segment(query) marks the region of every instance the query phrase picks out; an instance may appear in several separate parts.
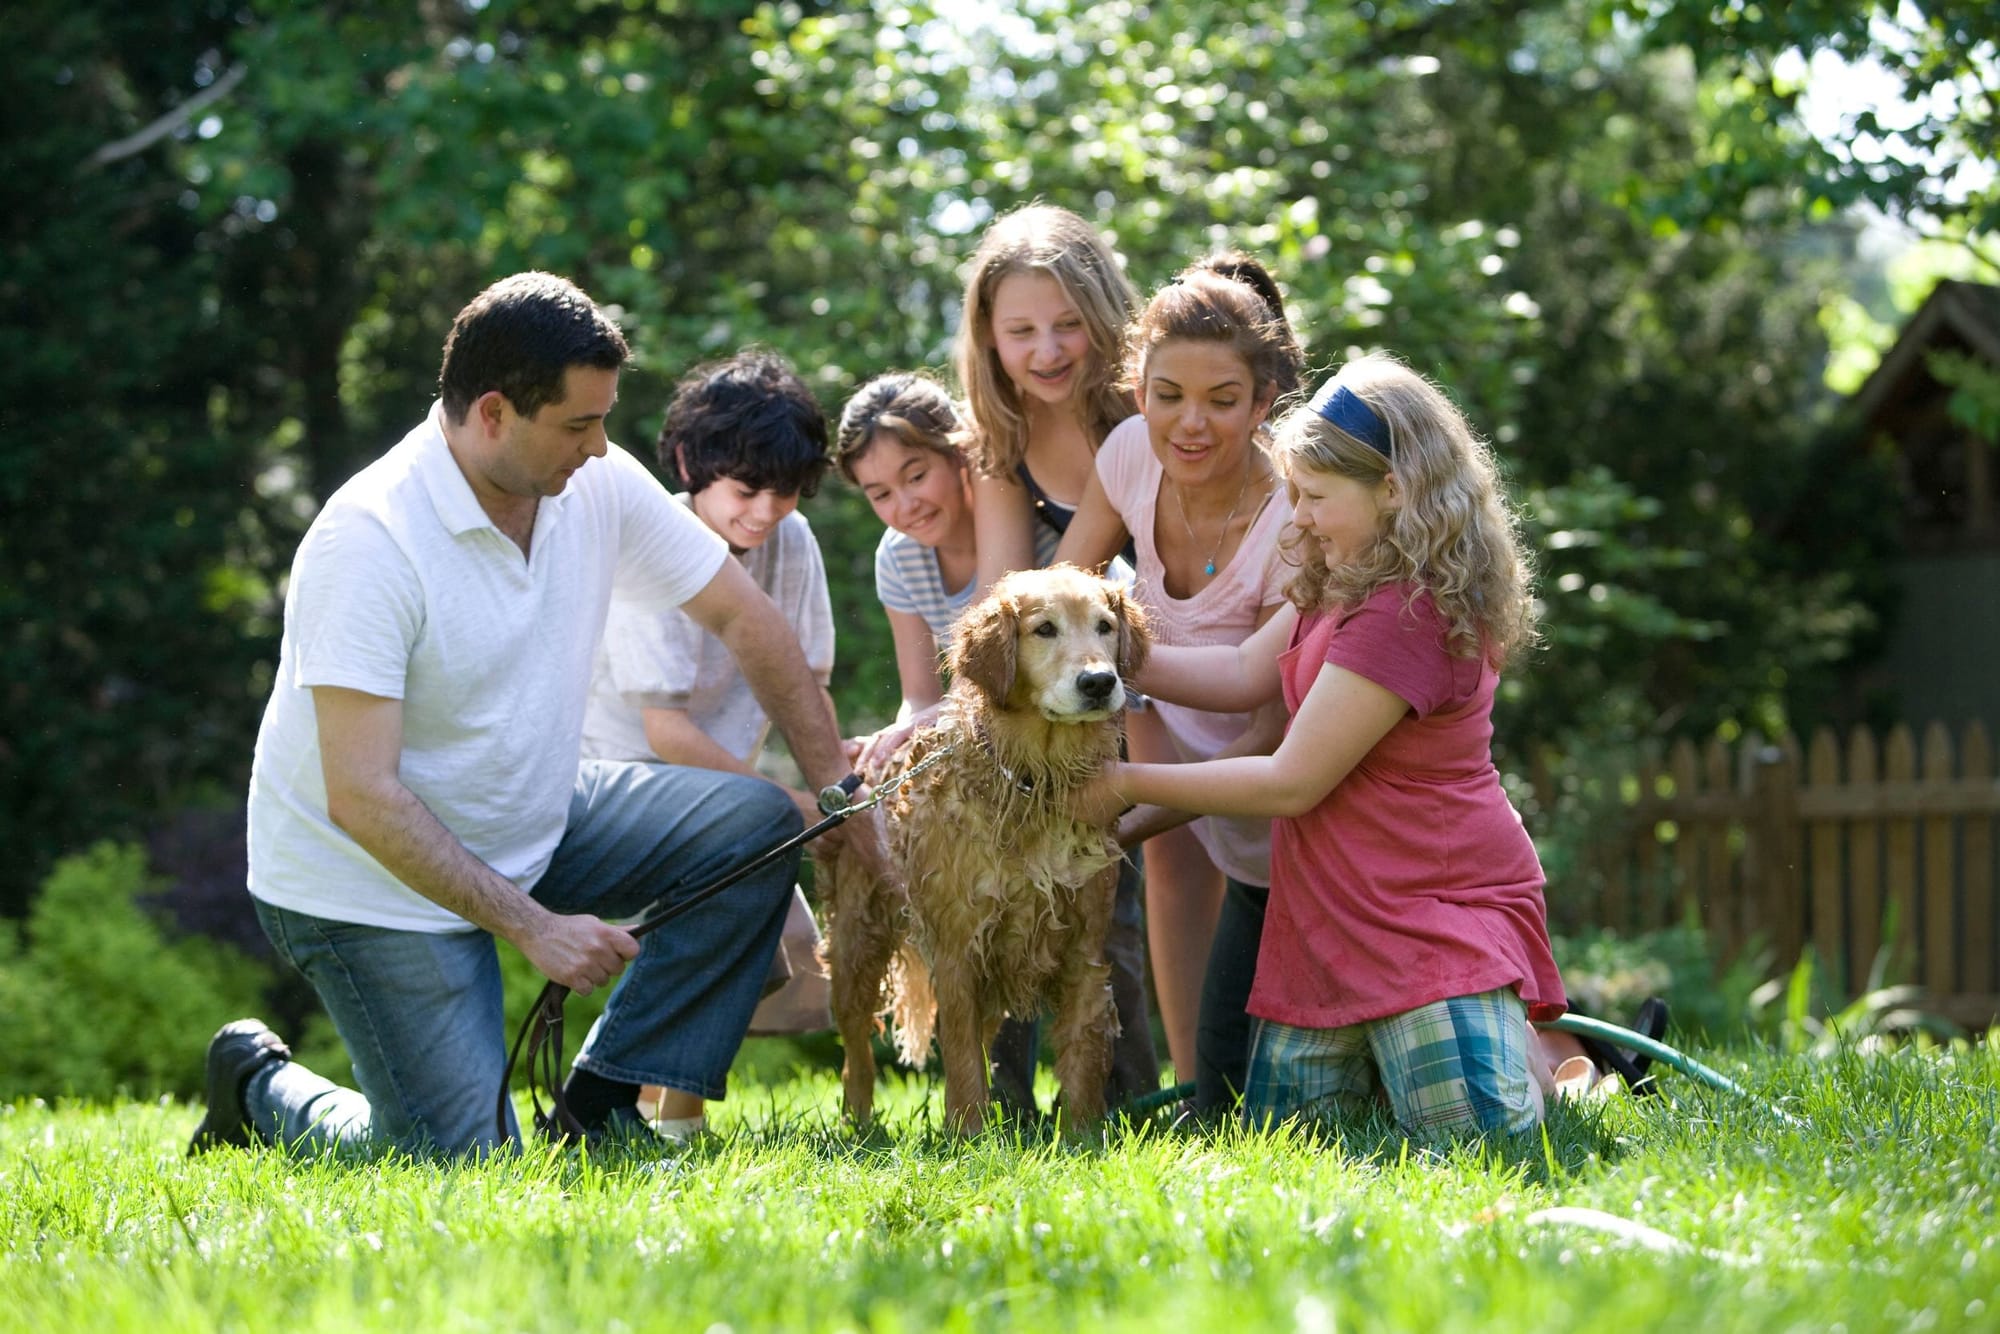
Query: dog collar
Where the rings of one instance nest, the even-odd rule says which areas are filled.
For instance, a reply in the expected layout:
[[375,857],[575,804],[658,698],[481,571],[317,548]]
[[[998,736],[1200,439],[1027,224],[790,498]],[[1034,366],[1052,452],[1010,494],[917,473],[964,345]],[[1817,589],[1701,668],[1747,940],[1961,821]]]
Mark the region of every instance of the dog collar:
[[975,733],[994,766],[1018,792],[1024,795],[1032,795],[1036,789],[1033,777],[1019,775],[1003,762],[984,726],[976,726]]

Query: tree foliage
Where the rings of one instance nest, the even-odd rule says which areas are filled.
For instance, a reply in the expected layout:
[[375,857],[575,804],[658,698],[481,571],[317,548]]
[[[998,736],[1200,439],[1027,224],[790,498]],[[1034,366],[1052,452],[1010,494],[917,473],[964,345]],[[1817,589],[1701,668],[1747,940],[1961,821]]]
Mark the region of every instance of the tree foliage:
[[[1701,155],[1688,175],[1653,197],[1683,222],[1732,216],[1771,190],[1802,200],[1818,214],[1864,202],[1935,233],[1967,241],[1990,236],[2000,215],[2000,181],[1991,168],[2000,151],[2000,15],[1990,0],[1940,4],[1932,0],[1790,0],[1782,4],[1622,0],[1613,13],[1639,31],[1651,48],[1686,51],[1707,81]],[[1826,53],[1852,66],[1878,66],[1897,94],[1894,108],[1858,108],[1844,115],[1839,139],[1824,143],[1803,130],[1794,116],[1804,89],[1800,59]]]
[[[269,672],[289,551],[320,499],[422,412],[451,314],[493,276],[531,266],[566,272],[619,311],[638,351],[616,425],[643,455],[672,379],[695,360],[763,341],[800,363],[836,413],[847,390],[880,369],[944,363],[957,318],[958,268],[987,218],[1034,197],[1070,205],[1111,232],[1142,290],[1219,244],[1252,249],[1276,269],[1317,368],[1386,345],[1449,385],[1499,445],[1542,550],[1550,648],[1511,688],[1502,743],[1573,754],[1666,727],[1772,721],[1865,624],[1851,562],[1798,541],[1824,345],[1814,316],[1843,234],[1813,219],[1850,198],[1932,213],[1951,206],[1917,173],[1851,168],[1799,134],[1775,68],[1785,48],[1883,49],[1881,33],[1836,4],[1761,7],[1619,0],[1512,0],[1502,5],[1050,2],[957,28],[920,3],[847,7],[718,0],[423,0],[415,5],[202,0],[166,12],[96,0],[29,0],[9,13],[18,36],[6,139],[18,204],[0,217],[0,415],[0,607],[10,628],[0,662],[0,840],[21,852],[0,876],[0,906],[17,909],[49,856],[203,791],[239,791]],[[813,510],[836,587],[842,708],[859,725],[893,708],[893,666],[869,577],[875,522],[855,496],[833,487]],[[1926,15],[1912,81],[1984,72],[1971,26]],[[1920,141],[1989,143],[1991,99]],[[1980,222],[1983,195],[1950,216]]]

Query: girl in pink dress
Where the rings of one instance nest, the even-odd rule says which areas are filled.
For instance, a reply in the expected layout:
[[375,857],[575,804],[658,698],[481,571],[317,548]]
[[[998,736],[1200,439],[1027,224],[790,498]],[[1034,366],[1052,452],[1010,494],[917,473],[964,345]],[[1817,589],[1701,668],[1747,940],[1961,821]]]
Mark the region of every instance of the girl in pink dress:
[[1530,573],[1488,449],[1441,390],[1394,358],[1377,354],[1351,363],[1277,429],[1275,456],[1292,504],[1288,549],[1301,566],[1287,591],[1292,605],[1237,648],[1157,648],[1140,682],[1149,693],[1206,709],[1243,709],[1281,697],[1290,718],[1276,753],[1187,764],[1114,766],[1082,804],[1096,812],[1145,801],[1207,813],[1274,816],[1271,896],[1249,1009],[1257,1018],[1244,1110],[1251,1121],[1370,1103],[1382,1091],[1408,1131],[1520,1131],[1541,1119],[1545,1068],[1527,1021],[1558,1016],[1567,1004],[1547,939],[1540,864],[1491,760],[1491,709],[1500,666],[1535,637]]

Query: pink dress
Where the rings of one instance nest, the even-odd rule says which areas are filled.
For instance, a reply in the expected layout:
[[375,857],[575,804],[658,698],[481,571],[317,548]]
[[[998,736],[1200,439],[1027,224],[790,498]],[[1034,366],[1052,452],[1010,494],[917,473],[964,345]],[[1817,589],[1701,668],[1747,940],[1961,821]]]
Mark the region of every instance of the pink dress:
[[1380,589],[1356,611],[1304,615],[1280,664],[1285,702],[1293,717],[1325,663],[1345,668],[1396,693],[1411,709],[1320,803],[1302,816],[1274,821],[1274,880],[1249,1009],[1252,1014],[1299,1028],[1336,1028],[1393,1015],[1439,1000],[1513,987],[1535,1020],[1557,1017],[1567,1004],[1547,938],[1541,866],[1491,759],[1491,710],[1498,674],[1488,662],[1454,656],[1445,649],[1445,624],[1427,593],[1406,606],[1407,587]]
[[[1156,642],[1173,645],[1236,645],[1249,636],[1262,609],[1284,603],[1283,589],[1295,570],[1285,562],[1277,542],[1286,518],[1286,506],[1276,498],[1266,502],[1234,555],[1203,588],[1184,600],[1167,595],[1163,582],[1164,568],[1155,543],[1156,512],[1164,470],[1152,449],[1143,417],[1134,415],[1113,429],[1096,456],[1097,473],[1110,503],[1133,538],[1136,553],[1134,595],[1146,610]],[[1270,885],[1270,821],[1204,816],[1190,827],[1216,867],[1241,884]],[[1206,712],[1155,700],[1152,705],[1183,762],[1206,760],[1241,735],[1249,723],[1249,714]]]

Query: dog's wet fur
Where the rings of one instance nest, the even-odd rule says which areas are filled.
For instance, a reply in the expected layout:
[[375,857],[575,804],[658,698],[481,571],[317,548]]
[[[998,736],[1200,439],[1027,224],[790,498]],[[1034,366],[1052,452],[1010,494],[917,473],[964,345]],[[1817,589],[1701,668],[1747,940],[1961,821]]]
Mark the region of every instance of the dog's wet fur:
[[1103,954],[1121,853],[1109,826],[1078,822],[1068,813],[1071,794],[1119,753],[1126,680],[1142,663],[1149,643],[1142,612],[1119,586],[1069,566],[1011,573],[958,620],[948,661],[952,679],[937,720],[915,733],[868,781],[888,781],[942,749],[949,753],[881,803],[890,864],[900,884],[877,884],[836,851],[821,865],[833,1010],[844,1045],[844,1108],[858,1124],[871,1119],[876,1071],[870,1042],[889,1013],[900,1058],[921,1065],[935,1032],[944,1070],[947,1125],[969,1134],[982,1130],[987,1110],[986,1052],[1004,1015],[1052,1013],[1057,1077],[1070,1123],[1080,1127],[1101,1119],[1112,1042],[1119,1032]]

